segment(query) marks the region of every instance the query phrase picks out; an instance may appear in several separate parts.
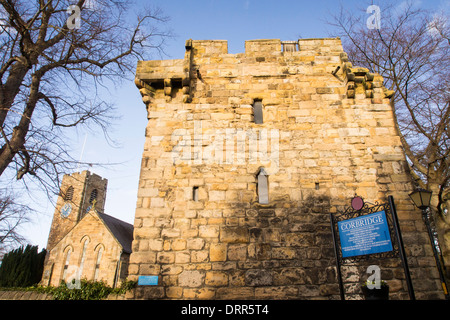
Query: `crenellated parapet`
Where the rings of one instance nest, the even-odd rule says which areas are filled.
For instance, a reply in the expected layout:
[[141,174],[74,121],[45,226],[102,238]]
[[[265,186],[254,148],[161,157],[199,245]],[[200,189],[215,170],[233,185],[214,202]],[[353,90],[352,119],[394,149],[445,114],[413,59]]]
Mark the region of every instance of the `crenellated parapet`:
[[[245,53],[229,54],[227,40],[187,40],[185,44],[185,54],[184,59],[139,61],[137,66],[135,83],[149,112],[152,105],[171,102],[186,103],[228,103],[228,96],[238,95],[247,98],[243,101],[251,101],[256,98],[266,100],[263,102],[278,103],[280,91],[261,90],[261,92],[251,93],[240,92],[252,83],[270,77],[286,80],[291,77],[301,78],[311,76],[329,77],[325,81],[327,89],[319,89],[320,92],[331,92],[340,94],[339,99],[371,99],[371,103],[382,103],[383,99],[392,97],[394,92],[383,87],[383,77],[378,74],[369,72],[367,68],[353,66],[343,48],[339,38],[327,38],[323,39],[300,39],[296,41],[282,41],[278,39],[262,39],[245,41]],[[243,89],[238,91],[226,90],[229,88]],[[232,99],[234,104],[237,99]]]

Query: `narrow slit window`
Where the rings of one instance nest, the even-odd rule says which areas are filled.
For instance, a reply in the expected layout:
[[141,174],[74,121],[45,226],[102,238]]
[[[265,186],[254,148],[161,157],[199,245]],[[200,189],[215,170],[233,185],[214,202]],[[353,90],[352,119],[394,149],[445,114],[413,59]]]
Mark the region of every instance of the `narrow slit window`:
[[261,204],[267,204],[269,203],[268,184],[268,176],[264,168],[261,168],[257,176],[257,182],[258,202]]
[[69,264],[71,251],[71,249],[70,248],[67,250],[65,262],[63,270],[62,280],[66,280]]
[[253,106],[254,123],[258,124],[262,124],[263,122],[263,116],[262,105],[262,101],[260,100],[255,100]]
[[84,242],[83,247],[81,258],[80,265],[78,271],[79,273],[77,274],[81,275],[83,270],[84,264],[86,257],[86,251],[89,241],[87,238]]
[[315,185],[315,190],[319,190],[320,188],[320,186],[318,182],[316,182]]
[[198,186],[194,186],[193,189],[193,201],[198,201],[199,186],[198,188]]
[[100,247],[97,254],[97,258],[95,268],[94,277],[94,281],[98,279],[99,275],[100,268],[100,264],[102,255],[103,247]]

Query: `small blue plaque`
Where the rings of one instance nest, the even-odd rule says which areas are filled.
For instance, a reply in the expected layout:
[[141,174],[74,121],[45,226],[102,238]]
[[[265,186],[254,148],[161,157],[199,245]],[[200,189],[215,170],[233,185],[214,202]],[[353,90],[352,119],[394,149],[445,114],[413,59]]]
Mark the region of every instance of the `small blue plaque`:
[[144,285],[142,286],[149,285],[158,285],[158,276],[139,276],[138,281],[138,285]]

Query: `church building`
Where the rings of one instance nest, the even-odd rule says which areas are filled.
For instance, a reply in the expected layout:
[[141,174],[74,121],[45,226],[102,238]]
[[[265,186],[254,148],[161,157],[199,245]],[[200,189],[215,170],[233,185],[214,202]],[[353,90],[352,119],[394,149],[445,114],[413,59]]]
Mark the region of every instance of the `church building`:
[[48,253],[46,259],[41,284],[46,285],[58,286],[62,281],[67,282],[81,279],[103,281],[109,286],[116,287],[126,278],[133,234],[133,226],[125,222],[104,213],[107,184],[107,180],[86,170],[82,172],[64,176],[62,182],[52,223],[47,246]]

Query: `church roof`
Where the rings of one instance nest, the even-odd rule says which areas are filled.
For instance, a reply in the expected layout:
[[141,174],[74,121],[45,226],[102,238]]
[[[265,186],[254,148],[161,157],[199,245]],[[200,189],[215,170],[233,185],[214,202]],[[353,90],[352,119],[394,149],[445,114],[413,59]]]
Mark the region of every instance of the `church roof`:
[[113,217],[104,213],[97,212],[98,216],[100,217],[116,239],[122,245],[123,251],[127,253],[131,253],[132,244],[133,236],[133,225]]

